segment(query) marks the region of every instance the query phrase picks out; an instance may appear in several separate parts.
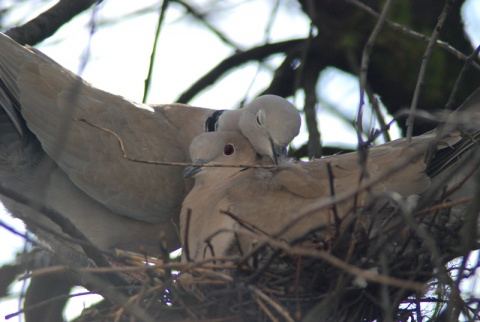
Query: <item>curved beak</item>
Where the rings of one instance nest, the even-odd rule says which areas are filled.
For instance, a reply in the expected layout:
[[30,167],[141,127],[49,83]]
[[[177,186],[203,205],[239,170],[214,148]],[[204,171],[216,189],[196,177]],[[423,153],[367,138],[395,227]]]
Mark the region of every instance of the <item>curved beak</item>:
[[[202,171],[203,167],[200,165],[196,166],[187,166],[183,171],[183,177],[186,178],[190,178],[194,176],[201,171]],[[195,160],[194,159],[193,163],[203,164],[207,162],[206,161],[199,159]]]
[[272,150],[273,157],[272,159],[276,165],[281,164],[283,163],[286,158],[287,154],[287,147],[285,146],[279,145],[272,141],[274,140],[270,139],[271,146]]

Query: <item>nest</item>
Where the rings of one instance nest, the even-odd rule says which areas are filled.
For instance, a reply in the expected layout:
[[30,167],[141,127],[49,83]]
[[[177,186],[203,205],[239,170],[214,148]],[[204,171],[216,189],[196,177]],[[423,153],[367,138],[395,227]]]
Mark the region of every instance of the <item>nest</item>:
[[[423,315],[431,317],[442,314],[458,317],[459,312],[470,312],[472,316],[479,318],[477,304],[479,299],[460,298],[458,287],[460,281],[477,268],[465,266],[466,254],[464,260],[450,261],[462,255],[459,246],[462,242],[461,233],[465,220],[450,221],[450,211],[452,206],[466,201],[458,200],[429,206],[412,216],[412,222],[386,227],[373,238],[359,227],[360,215],[349,227],[325,240],[319,240],[313,231],[292,243],[268,236],[258,237],[258,247],[251,253],[229,258],[216,258],[200,263],[182,263],[174,259],[162,260],[124,252],[119,253],[126,266],[112,268],[109,272],[114,272],[128,282],[129,286],[117,291],[128,295],[128,300],[120,305],[114,305],[103,302],[85,310],[76,321],[188,321],[374,321],[406,321],[421,320]],[[457,269],[457,277],[455,282],[451,273],[453,268]]]
[[[74,270],[88,289],[104,296],[104,301],[86,309],[76,321],[300,321],[420,321],[427,317],[432,320],[441,316],[442,321],[457,321],[461,313],[472,321],[480,319],[480,298],[474,294],[468,294],[460,290],[460,283],[475,273],[480,264],[470,265],[468,259],[471,250],[478,249],[476,234],[480,201],[467,197],[455,197],[454,192],[469,179],[480,181],[470,171],[459,183],[446,192],[440,184],[434,194],[425,197],[412,207],[410,201],[388,192],[372,195],[369,202],[360,209],[353,209],[341,219],[337,218],[326,227],[315,227],[295,240],[286,241],[279,236],[267,235],[248,223],[241,222],[234,214],[225,214],[237,221],[239,228],[235,233],[248,234],[252,241],[252,251],[222,258],[217,257],[201,262],[184,261],[166,255],[162,258],[151,258],[141,254],[120,252],[106,266]],[[335,214],[336,203],[328,205]]]

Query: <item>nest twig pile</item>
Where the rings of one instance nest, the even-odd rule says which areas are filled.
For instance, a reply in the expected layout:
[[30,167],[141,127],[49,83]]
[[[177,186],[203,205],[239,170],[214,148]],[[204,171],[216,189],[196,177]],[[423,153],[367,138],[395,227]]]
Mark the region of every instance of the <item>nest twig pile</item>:
[[[465,219],[448,223],[450,207],[460,201],[427,206],[412,217],[414,222],[388,227],[375,237],[360,233],[357,224],[328,240],[317,240],[311,233],[294,244],[268,237],[260,238],[259,246],[254,252],[234,258],[218,258],[200,263],[180,263],[173,261],[169,263],[132,254],[123,254],[130,266],[121,270],[134,270],[137,274],[128,273],[132,282],[127,291],[130,297],[128,303],[121,305],[110,305],[103,303],[86,310],[76,321],[119,321],[142,320],[142,314],[146,314],[154,321],[312,321],[419,321],[426,316],[433,318],[443,315],[457,318],[461,314],[474,320],[479,318],[480,298],[473,296],[469,298],[460,297],[459,284],[476,270],[480,264],[467,266],[467,254],[462,249],[462,229]],[[424,235],[410,226],[420,227]],[[451,260],[463,255],[463,257],[447,264]]]

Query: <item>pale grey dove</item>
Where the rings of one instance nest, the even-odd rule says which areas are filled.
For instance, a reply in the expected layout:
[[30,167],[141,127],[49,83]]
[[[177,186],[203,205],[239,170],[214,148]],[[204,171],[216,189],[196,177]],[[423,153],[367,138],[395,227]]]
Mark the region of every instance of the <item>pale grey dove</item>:
[[[397,200],[406,208],[415,207],[421,197],[438,191],[446,191],[469,176],[479,165],[480,146],[478,142],[480,123],[476,122],[476,131],[462,134],[445,126],[443,136],[439,134],[441,130],[430,132],[412,139],[411,144],[404,138],[368,149],[364,180],[357,152],[338,155],[308,162],[286,163],[274,169],[243,168],[189,167],[185,170],[186,177],[194,176],[195,186],[184,200],[181,215],[181,238],[184,248],[182,260],[200,261],[214,257],[249,254],[262,240],[261,235],[292,241],[307,235],[314,230],[317,240],[327,240],[338,233],[333,227],[345,227],[352,217],[364,210],[373,213],[392,213],[385,208],[389,200]],[[223,164],[253,164],[258,162],[255,151],[240,134],[232,132],[203,133],[192,142],[190,152],[193,162]],[[467,121],[475,112],[477,121],[480,116],[480,89],[464,105],[477,110],[467,113]],[[470,185],[475,180],[467,180],[460,190],[450,196],[455,201],[456,194],[474,192]],[[388,223],[387,218],[374,217],[375,221],[379,221],[377,228]],[[460,122],[460,114],[453,114],[449,120]],[[368,189],[358,190],[369,182],[375,183]],[[333,196],[339,200],[335,205],[330,202]],[[226,216],[226,210],[237,218]],[[298,217],[302,214],[309,213],[304,217]]]
[[[230,130],[243,132],[258,153],[281,163],[287,146],[299,131],[300,117],[294,106],[284,99],[273,95],[260,96],[240,110],[220,111],[178,104],[164,105],[148,105],[135,103],[93,87],[34,48],[21,46],[1,33],[0,38],[0,103],[2,107],[0,129],[0,179],[2,184],[41,202],[67,217],[95,244],[104,250],[116,247],[137,251],[143,248],[150,254],[158,254],[160,233],[164,233],[170,250],[179,247],[178,231],[173,224],[178,221],[181,203],[189,187],[184,181],[181,168],[134,162],[124,157],[119,142],[123,144],[127,156],[132,159],[166,162],[189,162],[188,149],[193,138],[202,132]],[[2,196],[2,201],[15,217],[44,221],[44,217]],[[41,167],[46,160],[54,160],[51,168]]]

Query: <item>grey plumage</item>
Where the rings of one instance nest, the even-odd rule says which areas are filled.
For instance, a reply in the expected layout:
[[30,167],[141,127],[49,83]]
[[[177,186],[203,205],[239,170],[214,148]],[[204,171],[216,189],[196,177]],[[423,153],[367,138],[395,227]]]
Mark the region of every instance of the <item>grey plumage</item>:
[[[363,226],[365,233],[377,236],[382,229],[395,226],[403,218],[387,218],[398,205],[404,207],[403,211],[410,211],[422,203],[422,197],[439,195],[466,180],[459,190],[453,190],[449,197],[455,200],[460,196],[472,196],[474,180],[467,180],[479,166],[480,143],[480,124],[476,115],[480,109],[480,102],[477,92],[465,103],[464,107],[450,117],[450,122],[436,130],[414,138],[409,142],[404,138],[368,149],[365,169],[360,166],[358,152],[338,155],[308,162],[287,163],[272,169],[204,168],[195,175],[195,186],[184,201],[181,216],[182,240],[188,248],[187,253],[192,260],[198,261],[216,256],[223,256],[247,254],[254,250],[263,234],[291,241],[315,232],[316,239],[327,240],[338,235],[355,217],[357,226]],[[244,138],[236,133],[219,132],[203,134],[193,142],[190,151],[193,160],[199,159],[203,162],[239,164],[254,162],[255,151]],[[236,153],[227,158],[221,148],[227,144],[237,146]],[[461,205],[454,208],[451,215],[455,216],[466,207]],[[466,120],[470,122],[455,129],[449,125]],[[191,214],[186,232],[187,213]],[[229,212],[238,219],[225,215],[225,211]],[[217,145],[216,150],[208,145]]]
[[[34,48],[20,46],[2,33],[0,37],[0,104],[2,108],[0,134],[0,179],[5,186],[21,192],[66,216],[91,240],[102,249],[120,247],[135,251],[143,249],[153,255],[158,254],[158,242],[160,234],[164,234],[170,250],[179,247],[178,233],[176,226],[182,201],[190,186],[183,180],[181,168],[133,162],[124,157],[119,145],[121,140],[128,158],[152,161],[189,162],[188,151],[191,139],[205,131],[206,123],[215,111],[180,104],[160,105],[147,105],[131,102],[121,97],[96,89]],[[300,124],[299,112],[289,102],[277,96],[268,95],[257,98],[240,110],[223,112],[214,125],[217,131],[232,130],[247,133],[251,143],[258,149],[258,153],[274,159],[282,159],[282,155],[276,155],[277,146],[286,146],[298,132]],[[42,215],[2,197],[2,201],[14,216],[34,221],[39,220],[53,227]],[[263,114],[262,123],[256,120],[257,113]],[[52,239],[46,233],[43,239]],[[57,243],[49,240],[50,245]]]

